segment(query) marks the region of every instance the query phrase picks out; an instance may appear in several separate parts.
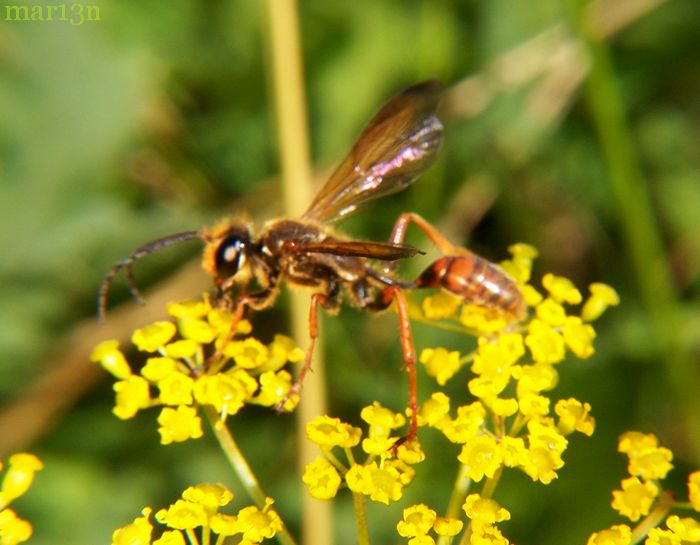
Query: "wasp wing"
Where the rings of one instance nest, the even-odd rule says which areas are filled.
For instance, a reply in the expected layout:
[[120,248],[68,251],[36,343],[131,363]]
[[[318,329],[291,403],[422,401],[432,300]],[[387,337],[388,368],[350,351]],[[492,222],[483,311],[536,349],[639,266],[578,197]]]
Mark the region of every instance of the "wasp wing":
[[436,80],[430,80],[410,87],[386,103],[370,121],[347,156],[318,193],[303,217],[326,222],[337,220],[353,212],[361,205],[368,201],[400,191],[409,185],[435,161],[442,141],[442,124],[435,114],[441,94],[441,84]]
[[370,241],[325,240],[317,243],[299,244],[294,245],[293,250],[296,253],[316,253],[339,256],[350,257],[362,257],[387,261],[393,261],[412,257],[416,255],[425,253],[412,246]]

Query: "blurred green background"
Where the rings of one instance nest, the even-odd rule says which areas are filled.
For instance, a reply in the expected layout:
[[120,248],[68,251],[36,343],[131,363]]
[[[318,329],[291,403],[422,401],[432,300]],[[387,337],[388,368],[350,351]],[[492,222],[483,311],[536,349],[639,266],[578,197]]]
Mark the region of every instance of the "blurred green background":
[[[612,491],[624,474],[624,459],[614,451],[617,436],[630,428],[655,433],[677,454],[670,484],[684,497],[683,476],[700,465],[699,307],[700,263],[700,11],[696,0],[613,0],[595,4],[591,15],[580,2],[505,0],[356,0],[349,2],[306,0],[300,6],[311,141],[318,183],[342,157],[365,122],[386,98],[410,83],[438,76],[448,88],[445,100],[446,141],[439,163],[408,190],[379,202],[341,225],[345,231],[362,238],[385,239],[400,211],[414,210],[443,228],[449,237],[496,261],[506,257],[506,246],[519,240],[540,249],[535,276],[549,271],[572,278],[582,289],[595,280],[616,286],[623,301],[597,324],[596,356],[564,367],[556,395],[590,401],[599,426],[592,438],[574,437],[559,479],[546,488],[519,474],[505,477],[496,497],[514,513],[503,533],[517,543],[583,543],[591,532],[620,520],[609,507]],[[236,487],[218,447],[209,439],[161,448],[152,412],[123,423],[111,415],[111,381],[85,361],[89,347],[116,333],[95,323],[95,298],[100,279],[113,263],[146,241],[244,211],[259,220],[281,213],[277,150],[262,6],[259,2],[220,0],[86,0],[82,6],[99,5],[100,21],[6,21],[6,0],[0,6],[0,447],[4,456],[19,449],[35,451],[47,465],[29,494],[15,507],[35,525],[34,543],[108,544],[113,529],[130,521],[144,505],[164,506],[192,482],[221,481]],[[331,413],[357,422],[358,408],[376,399],[397,410],[405,404],[406,390],[393,316],[375,318],[350,309],[324,322]],[[293,531],[298,513],[292,418],[250,410],[233,422],[235,436]],[[455,468],[449,462],[422,467],[405,500],[444,509]],[[135,268],[139,287],[157,287],[200,251],[194,243],[148,257]],[[376,543],[395,543],[399,507],[389,516],[370,505],[369,516]],[[257,320],[261,336],[289,331],[285,298]],[[351,497],[343,493],[336,505],[338,544],[354,543]],[[417,347],[444,345],[465,350],[461,339],[419,324],[416,328]],[[179,282],[171,298],[198,296],[206,281],[202,272],[197,283]],[[430,456],[449,458],[429,431],[423,439]],[[110,306],[130,303],[122,282],[117,283]],[[132,329],[144,323],[125,306]],[[454,380],[454,392],[463,391],[465,372]],[[426,242],[413,233],[411,242],[425,249]],[[430,262],[418,260],[408,275]],[[589,30],[585,13],[600,32]],[[149,305],[153,318],[165,313]]]

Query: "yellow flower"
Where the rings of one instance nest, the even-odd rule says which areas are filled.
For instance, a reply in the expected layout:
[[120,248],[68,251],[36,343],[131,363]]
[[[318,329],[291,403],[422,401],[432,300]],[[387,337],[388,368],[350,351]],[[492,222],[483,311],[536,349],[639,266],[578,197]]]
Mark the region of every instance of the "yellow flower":
[[570,316],[566,318],[562,331],[564,341],[571,351],[580,359],[586,359],[594,354],[593,341],[596,336],[594,328],[589,324],[583,322],[580,317]]
[[464,304],[459,319],[460,323],[468,329],[477,331],[484,334],[499,332],[505,328],[509,322],[503,315],[485,307],[472,304]]
[[302,479],[307,486],[312,497],[322,500],[326,500],[334,498],[341,483],[341,479],[339,474],[335,467],[323,457],[318,457],[312,462],[306,465]]
[[510,513],[493,499],[487,498],[483,498],[478,494],[469,494],[465,502],[462,507],[467,517],[479,525],[490,525],[510,519]]
[[617,306],[620,302],[619,297],[615,290],[611,287],[601,283],[594,283],[589,286],[591,294],[589,298],[584,304],[581,314],[582,319],[587,322],[595,321],[610,306]]
[[229,357],[233,358],[239,367],[245,369],[254,369],[259,367],[267,362],[269,355],[269,351],[267,347],[259,341],[251,336],[241,341],[232,341],[224,348],[224,354]]
[[658,446],[658,440],[654,434],[646,434],[636,431],[631,431],[623,434],[618,441],[618,452],[625,453],[630,457],[637,456],[651,448],[654,448]]
[[112,537],[112,545],[151,545],[151,536],[153,528],[148,519],[151,512],[151,508],[145,508],[142,512],[143,517],[137,517],[132,523],[125,526],[114,531]]
[[166,405],[189,405],[193,403],[192,392],[194,381],[192,378],[182,373],[175,371],[158,381],[157,385],[160,393],[159,398],[162,403]]
[[440,536],[451,537],[457,535],[462,530],[463,524],[461,520],[447,517],[437,517],[433,527],[436,534]]
[[146,352],[154,352],[165,346],[176,333],[176,329],[173,323],[165,321],[160,321],[139,329],[135,330],[132,336],[132,343],[140,350]]
[[529,418],[545,416],[549,413],[549,408],[550,400],[546,397],[534,394],[526,394],[518,401],[518,407],[521,414]]
[[519,406],[518,401],[512,398],[497,398],[499,397],[487,400],[485,402],[491,411],[496,415],[502,417],[508,417],[517,413]]
[[0,511],[0,542],[3,545],[15,545],[22,542],[28,541],[32,535],[33,531],[32,527],[30,523],[18,517],[12,509],[4,509]]
[[162,533],[161,537],[154,541],[153,541],[152,545],[186,545],[185,539],[181,531],[177,530],[167,530]]
[[463,299],[444,291],[440,291],[432,295],[425,297],[422,302],[422,309],[425,317],[430,320],[443,319],[450,318],[454,316],[457,310],[463,301]]
[[211,517],[209,522],[212,531],[220,536],[231,536],[238,533],[237,524],[238,520],[236,516],[224,514],[225,513],[217,513]]
[[449,420],[450,402],[448,396],[441,392],[434,392],[430,398],[423,403],[419,411],[418,420],[419,418],[419,425],[427,425],[433,427],[439,427],[445,420]]
[[261,371],[277,371],[288,362],[297,363],[303,360],[305,356],[304,351],[297,347],[292,339],[286,336],[277,334],[268,346],[268,359],[260,368]]
[[537,317],[551,326],[555,327],[559,327],[564,324],[566,317],[566,313],[561,303],[551,298],[546,298],[536,306],[536,312]]
[[402,414],[396,413],[382,406],[376,401],[371,405],[363,408],[360,415],[362,419],[370,425],[369,434],[372,437],[388,437],[393,429],[403,426],[405,423],[405,418]]
[[508,247],[508,251],[513,257],[509,260],[502,262],[501,267],[521,285],[529,281],[533,262],[536,258],[538,254],[537,249],[530,245],[522,243],[517,243]]
[[595,420],[589,414],[591,408],[590,404],[581,402],[573,398],[565,400],[559,400],[555,406],[555,413],[559,416],[558,429],[563,435],[569,435],[574,431],[578,431],[588,436],[592,435],[595,425]]
[[8,458],[9,465],[2,482],[2,486],[0,490],[0,510],[15,499],[23,495],[29,488],[33,481],[35,473],[44,467],[42,462],[35,455],[27,453],[16,453]]
[[287,397],[282,410],[288,411],[292,410],[298,402],[299,398],[299,394],[293,394],[287,398],[292,388],[292,376],[286,371],[268,371],[261,374],[259,378],[260,386],[259,394],[251,399],[252,402],[265,406],[274,406]]
[[689,499],[691,503],[694,510],[700,512],[700,471],[692,472],[688,477],[688,481]]
[[425,367],[428,374],[436,379],[439,385],[443,385],[458,371],[462,365],[459,352],[455,351],[448,351],[444,348],[440,347],[438,348],[428,348],[421,351],[419,360]]
[[640,477],[645,480],[663,479],[673,467],[671,463],[673,456],[672,451],[664,447],[656,447],[630,457],[629,461],[628,470],[631,475]]
[[629,526],[625,525],[615,525],[611,527],[592,534],[588,540],[586,545],[630,545],[631,541],[631,530]]
[[361,430],[348,424],[341,422],[340,419],[323,415],[306,424],[306,434],[308,438],[322,448],[331,448],[337,446],[348,448],[354,447],[359,443],[361,435]]
[[139,373],[148,380],[154,383],[164,378],[175,371],[177,364],[175,360],[170,357],[151,357],[147,359],[146,363]]
[[131,375],[131,369],[122,352],[118,349],[119,343],[117,340],[109,340],[101,343],[94,349],[90,357],[91,361],[99,364],[107,371],[118,379],[125,379]]
[[213,513],[220,507],[227,505],[233,500],[233,494],[226,486],[216,483],[202,483],[197,485],[188,487],[182,494],[182,498],[192,502],[201,504],[208,513]]
[[548,273],[543,276],[542,283],[543,287],[549,292],[551,297],[558,302],[572,304],[579,304],[582,300],[581,293],[578,291],[570,280],[564,277],[559,277]]
[[191,530],[200,526],[204,526],[208,523],[207,515],[204,508],[201,504],[182,499],[180,499],[166,509],[162,509],[157,512],[155,516],[159,522],[166,525],[171,528],[181,530]]
[[144,378],[137,376],[131,376],[126,379],[117,382],[112,386],[116,394],[116,403],[113,412],[119,419],[127,419],[131,418],[141,409],[148,407],[150,404],[150,395],[148,382]]
[[191,438],[196,439],[202,436],[201,420],[197,413],[196,409],[188,406],[180,405],[175,409],[168,407],[163,408],[157,420],[160,425],[158,431],[161,437],[161,444],[167,445],[173,442],[182,442]]
[[650,529],[644,542],[645,545],[682,545],[679,537],[674,534],[671,530],[660,529],[659,527]]
[[472,528],[473,532],[470,541],[470,545],[509,545],[508,541],[496,526],[486,525],[477,525]]
[[420,444],[417,440],[405,442],[399,445],[396,451],[396,455],[397,459],[406,463],[414,465],[423,461],[426,456]]
[[387,461],[380,468],[375,462],[365,465],[353,465],[347,472],[345,477],[348,488],[354,492],[361,493],[368,496],[374,501],[387,504],[391,501],[398,501],[401,497],[406,478],[398,468],[396,464]]
[[217,337],[218,331],[208,322],[202,319],[189,318],[185,317],[178,320],[178,326],[181,336],[185,339],[200,344],[211,344]]
[[437,518],[436,512],[424,504],[419,504],[408,507],[403,510],[403,520],[397,523],[397,532],[403,537],[413,537],[427,534],[431,529]]
[[410,538],[408,541],[408,545],[435,545],[435,540],[431,536],[425,535],[420,535]]
[[215,375],[203,376],[195,380],[193,391],[194,397],[199,404],[211,404],[222,417],[236,414],[257,389],[257,382],[242,369],[231,373],[220,373]]
[[552,364],[560,362],[564,358],[565,354],[564,341],[561,335],[550,326],[544,322],[538,319],[531,320],[525,342],[530,350],[532,357],[535,362]]
[[179,359],[185,359],[193,357],[197,352],[200,345],[192,339],[182,339],[170,343],[165,346],[165,352],[169,357]]
[[272,498],[267,498],[265,506],[262,510],[254,506],[247,507],[240,510],[238,514],[236,526],[238,531],[242,533],[244,542],[259,543],[265,539],[271,538],[283,528],[282,522],[278,514],[269,507],[273,504]]
[[501,440],[499,444],[503,459],[504,466],[513,467],[524,466],[527,462],[528,456],[529,454],[524,441],[521,437],[504,436]]
[[544,484],[548,484],[558,477],[556,470],[561,468],[564,464],[559,454],[551,451],[541,446],[530,446],[525,457],[525,461],[521,466],[524,472],[534,481],[539,481]]
[[612,507],[622,515],[628,517],[632,522],[639,520],[640,517],[647,515],[659,491],[658,487],[653,482],[642,482],[636,477],[631,477],[621,481],[622,489],[613,491],[613,498]]
[[700,522],[694,519],[688,517],[682,518],[676,515],[667,517],[666,524],[681,541],[689,543],[700,543]]
[[555,368],[551,364],[545,363],[540,363],[532,365],[513,366],[512,371],[513,377],[518,381],[517,386],[517,397],[522,398],[529,394],[534,394],[553,389],[558,382],[558,374]]
[[179,302],[172,302],[167,305],[167,311],[169,315],[175,318],[187,318],[196,319],[205,317],[211,309],[208,298],[203,300],[190,300]]
[[497,443],[492,437],[485,435],[480,435],[463,446],[461,451],[457,459],[465,466],[467,475],[474,481],[478,482],[482,480],[484,476],[491,478],[495,475],[496,470],[502,465],[502,455]]
[[475,439],[480,432],[481,427],[485,420],[486,411],[483,405],[479,402],[474,402],[468,405],[460,406],[457,410],[457,416],[454,420],[446,419],[440,424],[439,429],[451,443],[463,444]]

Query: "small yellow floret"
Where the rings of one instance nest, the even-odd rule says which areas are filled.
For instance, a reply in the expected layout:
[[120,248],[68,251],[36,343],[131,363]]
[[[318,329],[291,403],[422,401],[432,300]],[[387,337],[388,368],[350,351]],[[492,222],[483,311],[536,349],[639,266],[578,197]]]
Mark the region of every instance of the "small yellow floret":
[[596,333],[593,327],[589,324],[583,322],[581,318],[574,316],[568,316],[565,321],[562,331],[563,338],[566,344],[573,353],[580,359],[586,359],[593,355],[594,351],[593,345],[593,341],[596,337]]
[[119,419],[128,419],[133,417],[139,410],[150,406],[150,394],[148,382],[143,378],[139,376],[131,376],[126,379],[117,382],[112,386],[116,394],[116,403],[113,412]]
[[163,347],[172,339],[176,332],[176,326],[171,322],[163,321],[159,321],[142,328],[135,330],[132,336],[132,343],[140,350],[146,352],[154,352]]
[[689,543],[700,543],[700,521],[687,517],[681,518],[676,515],[667,517],[666,524],[681,541]]
[[306,428],[307,437],[322,448],[331,448],[336,446],[340,446],[346,448],[351,448],[355,446],[359,443],[362,431],[358,428],[342,422],[340,419],[322,415],[307,423]]
[[185,359],[192,358],[197,352],[200,346],[197,342],[191,339],[182,339],[170,343],[165,346],[165,352],[167,356],[177,359]]
[[688,477],[688,481],[689,499],[691,503],[694,510],[700,512],[700,471],[692,472]]
[[592,435],[595,427],[595,420],[590,415],[591,406],[587,403],[582,403],[574,398],[570,398],[566,400],[559,400],[555,406],[555,413],[560,417],[557,426],[559,431],[564,435],[569,435],[574,431],[578,431],[588,436]]
[[233,494],[225,485],[217,483],[202,483],[197,485],[188,487],[182,494],[183,499],[203,505],[208,512],[212,512],[216,510],[220,507],[228,505],[233,499]]
[[161,509],[155,514],[155,518],[161,523],[173,529],[186,530],[191,530],[200,526],[205,526],[207,523],[207,515],[204,506],[198,503],[182,499],[180,499],[166,509]]
[[588,322],[593,321],[602,315],[609,306],[614,306],[618,305],[620,301],[619,296],[613,288],[605,284],[599,283],[594,283],[589,286],[591,294],[587,301],[584,304],[581,314],[582,319]]
[[404,486],[408,484],[404,474],[398,469],[395,463],[387,461],[380,468],[375,462],[365,465],[353,465],[348,471],[345,477],[348,488],[353,491],[368,496],[374,501],[387,504],[391,501],[398,501],[402,496]]
[[642,516],[647,515],[659,491],[658,487],[652,482],[642,482],[636,477],[631,477],[621,481],[622,489],[613,491],[613,498],[612,507],[622,515],[634,522],[638,520]]
[[413,537],[427,534],[432,528],[437,518],[436,512],[424,504],[417,504],[403,509],[403,519],[397,525],[397,532],[403,537]]
[[543,275],[542,284],[549,293],[552,298],[561,303],[576,304],[581,303],[582,299],[581,293],[579,291],[570,280],[564,277],[556,276],[550,273]]
[[29,488],[33,481],[35,473],[44,467],[42,462],[35,455],[27,453],[16,453],[9,457],[8,461],[9,465],[3,478],[2,485],[0,492],[0,509],[15,499],[23,495]]
[[461,520],[447,517],[437,517],[433,527],[433,529],[438,536],[451,537],[457,535],[462,530],[463,524]]
[[474,521],[480,525],[490,525],[510,519],[511,516],[507,509],[503,508],[499,503],[492,499],[488,498],[483,498],[478,494],[470,494],[463,505],[462,508],[469,519]]
[[495,440],[491,436],[481,435],[470,441],[462,447],[458,459],[465,467],[467,475],[474,481],[478,482],[482,480],[484,476],[491,478],[495,475],[496,470],[502,465],[502,454],[498,445]]
[[269,355],[269,351],[267,347],[252,336],[240,341],[232,341],[225,347],[224,352],[225,355],[234,359],[238,367],[245,369],[255,369],[261,366],[267,362]]
[[[160,538],[152,542],[152,545],[187,545],[183,533],[179,530],[167,530],[162,533]],[[138,543],[129,543],[129,545],[141,545]]]
[[326,500],[334,498],[341,483],[341,478],[336,468],[323,457],[318,457],[312,462],[306,465],[302,479],[307,486],[311,496],[317,499]]
[[193,400],[192,392],[194,384],[194,380],[190,377],[180,372],[174,371],[158,381],[157,386],[159,390],[159,400],[166,405],[188,405],[192,404]]
[[422,302],[422,309],[425,317],[430,320],[452,318],[463,301],[463,299],[444,291],[440,291],[432,295],[425,297]]
[[420,355],[419,360],[425,367],[428,374],[436,379],[439,385],[443,385],[462,367],[461,357],[458,351],[449,351],[444,348],[440,347],[438,348],[427,348],[422,350]]
[[586,545],[630,545],[631,541],[631,528],[626,525],[615,525],[611,527],[592,534],[588,540]]
[[211,306],[207,298],[203,300],[190,300],[178,302],[172,302],[167,305],[167,311],[169,315],[175,318],[186,318],[197,319],[205,317],[211,309]]
[[151,536],[153,528],[152,524],[148,521],[151,511],[148,507],[143,510],[143,516],[135,519],[132,523],[125,526],[114,531],[112,537],[112,545],[151,545]]
[[217,330],[206,321],[202,319],[190,318],[182,318],[178,320],[178,326],[180,334],[183,338],[199,344],[211,344],[217,337]]
[[539,319],[532,319],[529,325],[528,333],[525,339],[525,343],[529,348],[534,361],[540,363],[548,363],[552,364],[557,363],[564,359],[565,353],[564,341],[561,335],[552,327]]
[[252,544],[261,542],[265,539],[270,539],[283,528],[282,521],[276,511],[270,508],[273,503],[272,498],[267,498],[265,506],[262,510],[254,506],[244,508],[239,511],[237,519],[237,530],[243,534],[243,542]]
[[90,357],[91,361],[99,364],[112,375],[119,379],[124,379],[131,375],[131,370],[129,365],[123,354],[119,349],[119,342],[116,340],[109,340],[101,343],[94,349]]
[[167,445],[173,442],[182,442],[191,438],[196,439],[203,435],[201,424],[201,420],[194,407],[180,405],[175,409],[168,407],[163,408],[157,420],[160,425],[158,431],[161,437],[161,444]]
[[441,392],[434,392],[430,398],[423,403],[420,409],[418,417],[419,421],[419,425],[427,425],[433,427],[439,427],[445,419],[449,420],[450,402],[448,396]]

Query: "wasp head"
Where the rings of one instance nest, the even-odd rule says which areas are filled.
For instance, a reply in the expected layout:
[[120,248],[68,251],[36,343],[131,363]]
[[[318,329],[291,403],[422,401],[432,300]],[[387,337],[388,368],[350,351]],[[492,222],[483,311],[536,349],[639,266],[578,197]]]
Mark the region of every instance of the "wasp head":
[[251,234],[247,223],[235,221],[225,221],[204,234],[206,245],[203,256],[203,269],[215,278],[215,282],[220,289],[225,291],[231,287],[241,272],[249,270],[247,266],[251,249]]

